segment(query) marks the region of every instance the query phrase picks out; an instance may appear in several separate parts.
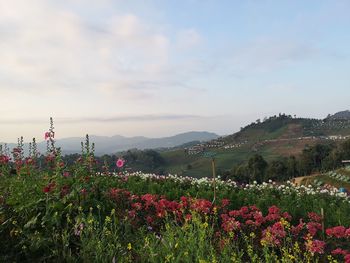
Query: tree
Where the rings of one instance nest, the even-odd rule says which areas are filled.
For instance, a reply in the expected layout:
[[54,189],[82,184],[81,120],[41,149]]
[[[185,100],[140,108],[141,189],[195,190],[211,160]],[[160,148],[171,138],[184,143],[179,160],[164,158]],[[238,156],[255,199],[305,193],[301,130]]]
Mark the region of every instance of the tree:
[[248,170],[251,181],[255,180],[256,181],[259,183],[263,182],[265,178],[265,175],[266,169],[268,165],[261,155],[257,154],[256,154],[250,158],[248,162]]
[[287,175],[287,168],[285,162],[284,162],[281,160],[274,160],[269,163],[266,173],[266,179],[271,179],[277,181],[277,180],[282,181],[283,181],[286,179]]

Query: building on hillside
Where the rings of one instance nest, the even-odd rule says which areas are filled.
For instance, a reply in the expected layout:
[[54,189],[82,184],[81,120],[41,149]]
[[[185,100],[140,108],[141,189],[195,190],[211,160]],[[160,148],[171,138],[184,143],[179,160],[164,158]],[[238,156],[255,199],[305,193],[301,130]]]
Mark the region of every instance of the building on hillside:
[[201,144],[197,145],[195,145],[189,148],[186,148],[185,151],[186,151],[188,155],[193,155],[201,153],[205,150],[205,146]]

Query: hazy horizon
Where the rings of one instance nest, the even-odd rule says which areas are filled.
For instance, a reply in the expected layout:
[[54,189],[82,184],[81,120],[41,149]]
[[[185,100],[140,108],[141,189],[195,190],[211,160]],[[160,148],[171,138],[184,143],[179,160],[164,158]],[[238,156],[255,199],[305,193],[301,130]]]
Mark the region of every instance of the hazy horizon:
[[50,115],[54,118],[57,138],[80,137],[89,134],[104,136],[122,135],[128,136],[164,137],[190,131],[208,131],[221,135],[233,133],[256,119],[284,113],[302,117],[323,118],[330,114],[349,109],[350,87],[350,49],[350,2],[345,0],[333,1],[278,1],[184,0],[174,1],[70,0],[66,1],[50,0],[0,0],[0,92],[2,99],[0,103],[0,142],[16,142],[21,135],[27,142],[33,137],[40,141],[48,128]]

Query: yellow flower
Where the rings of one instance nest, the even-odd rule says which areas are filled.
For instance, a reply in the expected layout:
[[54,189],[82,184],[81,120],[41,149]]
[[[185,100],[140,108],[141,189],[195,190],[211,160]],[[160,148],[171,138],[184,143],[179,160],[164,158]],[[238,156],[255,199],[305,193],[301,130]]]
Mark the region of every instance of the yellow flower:
[[131,243],[128,243],[127,248],[129,251],[133,248],[132,247]]
[[208,223],[206,222],[201,225],[205,228],[209,227],[208,226]]
[[280,223],[287,229],[291,228],[290,227],[290,223],[286,220],[283,218],[281,218],[280,221]]
[[107,224],[111,222],[111,218],[108,216],[106,216],[105,220],[105,224],[106,222]]

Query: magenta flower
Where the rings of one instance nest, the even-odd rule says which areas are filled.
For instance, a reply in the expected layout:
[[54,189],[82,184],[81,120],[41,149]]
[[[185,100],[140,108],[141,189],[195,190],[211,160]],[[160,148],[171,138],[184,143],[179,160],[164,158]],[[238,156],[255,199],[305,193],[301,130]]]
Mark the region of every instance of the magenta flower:
[[120,158],[116,161],[116,165],[118,168],[122,168],[124,165],[125,161],[122,159]]
[[54,132],[47,131],[49,132],[45,132],[44,135],[45,140],[47,140],[51,138],[54,138]]
[[50,136],[50,132],[45,132],[44,137],[46,141]]

